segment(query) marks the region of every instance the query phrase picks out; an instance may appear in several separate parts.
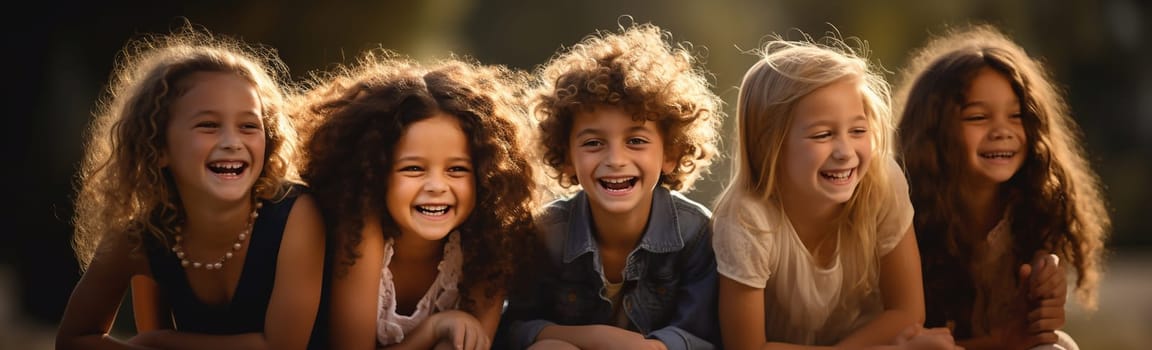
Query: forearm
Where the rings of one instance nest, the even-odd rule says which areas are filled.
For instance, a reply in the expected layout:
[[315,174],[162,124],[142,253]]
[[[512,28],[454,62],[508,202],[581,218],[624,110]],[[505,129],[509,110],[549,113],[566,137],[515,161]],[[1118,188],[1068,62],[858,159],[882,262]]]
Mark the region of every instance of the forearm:
[[763,350],[805,350],[828,349],[837,349],[836,347],[820,346],[814,346],[794,344],[770,342],[765,344],[760,348]]
[[648,338],[658,340],[663,343],[666,349],[675,350],[711,350],[717,348],[712,342],[688,331],[674,326],[669,326],[664,328],[653,331],[645,336]]
[[920,325],[923,323],[923,319],[917,317],[914,313],[898,309],[890,309],[884,311],[866,324],[853,332],[847,337],[838,343],[839,346],[846,346],[850,348],[858,348],[888,344],[892,344],[897,337],[909,326]]
[[599,330],[619,332],[626,332],[635,334],[636,337],[643,338],[642,335],[621,328],[605,329],[606,325],[583,325],[577,326],[551,325],[543,328],[535,340],[538,341],[548,339],[553,339],[563,341],[582,349],[590,349],[597,348],[604,337]]
[[976,337],[957,341],[956,344],[967,350],[978,350],[985,349],[989,350],[998,349],[1003,349],[1002,343],[997,337],[989,335],[987,336]]
[[248,333],[232,335],[213,335],[197,333],[179,332],[165,332],[162,336],[154,338],[149,344],[158,349],[173,350],[192,350],[203,349],[226,350],[261,350],[270,349],[262,333]]
[[590,344],[588,335],[594,326],[574,326],[556,325],[554,324],[543,327],[534,341],[539,341],[549,339],[560,340],[578,347],[582,349],[586,348],[590,348]]
[[435,333],[435,328],[431,321],[432,317],[426,319],[410,332],[404,335],[403,340],[399,343],[388,345],[384,349],[395,350],[402,350],[417,349],[424,350],[433,348],[438,339]]
[[80,336],[60,338],[56,342],[56,350],[77,349],[108,350],[132,350],[155,349],[155,348],[139,345],[131,344],[114,338],[107,334],[93,334]]
[[815,350],[819,349],[852,350],[900,350],[900,347],[893,345],[858,346],[847,345],[825,346],[800,345],[796,344],[777,343],[767,343],[760,349],[767,350]]

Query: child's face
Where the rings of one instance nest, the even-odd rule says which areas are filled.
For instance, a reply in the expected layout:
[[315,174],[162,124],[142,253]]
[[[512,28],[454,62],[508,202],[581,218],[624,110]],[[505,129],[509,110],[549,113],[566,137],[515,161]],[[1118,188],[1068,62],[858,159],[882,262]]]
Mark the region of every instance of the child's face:
[[983,183],[997,185],[1010,179],[1022,165],[1026,154],[1026,137],[1020,114],[1020,103],[1007,78],[1002,74],[990,68],[983,68],[973,78],[965,94],[966,99],[958,117],[962,134],[965,168],[965,178],[978,184]]
[[868,123],[859,82],[851,79],[836,82],[820,88],[799,100],[793,110],[794,118],[785,138],[780,167],[782,171],[780,191],[787,200],[805,205],[840,204],[848,201],[866,170],[870,160],[872,148]]
[[466,220],[475,205],[475,184],[472,161],[467,139],[457,119],[441,113],[408,126],[396,144],[392,166],[388,178],[387,209],[403,235],[414,234],[426,240],[440,240]]
[[266,142],[259,94],[250,82],[234,74],[214,72],[198,72],[190,75],[178,83],[189,88],[186,93],[175,99],[169,110],[170,118],[166,131],[167,143],[162,151],[161,166],[169,168],[181,196],[186,199],[209,198],[227,201],[247,199],[263,168]]
[[623,109],[612,106],[598,106],[594,110],[575,113],[569,140],[569,163],[564,171],[569,174],[574,173],[589,199],[594,211],[601,211],[614,214],[646,213],[650,207],[653,190],[658,184],[661,172],[671,172],[674,162],[666,161],[663,136],[654,122],[634,121],[631,114]]

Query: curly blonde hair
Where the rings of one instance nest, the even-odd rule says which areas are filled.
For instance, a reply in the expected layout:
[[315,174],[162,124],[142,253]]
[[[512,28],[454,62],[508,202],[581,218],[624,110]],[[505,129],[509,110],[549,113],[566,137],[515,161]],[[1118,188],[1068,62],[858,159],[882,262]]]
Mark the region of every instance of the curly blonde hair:
[[676,166],[670,173],[661,175],[661,184],[669,189],[684,192],[690,191],[695,180],[709,171],[709,167],[717,153],[718,130],[722,120],[721,99],[711,91],[707,73],[700,67],[689,43],[671,45],[669,33],[652,24],[635,24],[617,33],[598,32],[554,57],[545,65],[538,69],[539,85],[531,96],[531,111],[539,121],[540,143],[544,146],[543,161],[550,169],[549,174],[562,188],[559,192],[574,191],[572,187],[579,184],[575,174],[565,174],[562,169],[569,161],[569,140],[575,114],[602,105],[621,107],[639,121],[655,121],[664,137],[666,158],[676,160]]
[[[1007,78],[1020,101],[1021,115],[1027,141],[1027,155],[1023,165],[1002,187],[1010,199],[1007,205],[1012,214],[1013,252],[1018,264],[1029,263],[1034,253],[1041,250],[1050,250],[1077,270],[1076,291],[1081,305],[1090,310],[1094,308],[1104,243],[1111,226],[1100,183],[1086,158],[1081,133],[1052,78],[1041,64],[999,29],[989,25],[971,25],[950,29],[915,52],[908,68],[904,71],[897,97],[901,107],[899,146],[909,181],[911,198],[916,211],[914,221],[923,260],[929,321],[936,316],[966,320],[970,312],[973,282],[968,271],[973,242],[963,239],[968,224],[963,218],[967,210],[959,205],[962,191],[960,149],[959,113],[972,77],[982,68],[990,68]],[[1005,271],[1005,278],[1016,275],[1014,271]]]
[[166,130],[170,119],[169,108],[186,90],[183,80],[196,72],[220,72],[234,74],[250,82],[260,98],[266,143],[265,164],[252,191],[257,198],[273,199],[286,194],[292,181],[300,181],[293,163],[296,136],[294,129],[282,112],[288,70],[273,48],[247,44],[238,39],[213,34],[208,30],[186,22],[169,34],[149,34],[130,41],[119,54],[110,82],[101,97],[86,135],[85,154],[76,181],[77,197],[75,202],[73,246],[82,268],[87,268],[101,239],[108,235],[127,235],[138,246],[143,235],[151,235],[159,241],[169,243],[175,227],[183,219],[184,209],[168,171],[159,165],[166,140]]
[[337,248],[343,249],[338,274],[342,274],[358,259],[364,216],[369,215],[380,217],[385,237],[395,237],[400,234],[386,207],[387,178],[391,174],[393,151],[405,128],[442,112],[457,119],[467,138],[475,170],[476,208],[459,228],[464,259],[463,275],[460,286],[464,310],[475,305],[468,290],[481,287],[488,297],[509,286],[515,271],[514,258],[528,254],[527,242],[534,240],[536,227],[532,218],[536,207],[535,168],[530,164],[525,136],[530,126],[522,100],[525,74],[499,66],[479,64],[468,58],[452,57],[424,64],[383,49],[368,50],[352,65],[339,66],[328,73],[314,75],[310,91],[294,104],[295,115],[303,121],[302,133],[307,134],[302,175],[312,190]]

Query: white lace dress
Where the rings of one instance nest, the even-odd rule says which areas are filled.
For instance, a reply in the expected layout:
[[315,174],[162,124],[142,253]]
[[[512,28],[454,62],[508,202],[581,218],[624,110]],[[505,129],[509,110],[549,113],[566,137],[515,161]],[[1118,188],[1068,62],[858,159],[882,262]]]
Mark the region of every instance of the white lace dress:
[[410,315],[401,315],[396,313],[396,294],[392,274],[388,267],[394,252],[392,238],[386,241],[379,294],[377,324],[377,339],[378,347],[399,343],[403,341],[405,336],[431,315],[441,311],[457,309],[459,301],[458,283],[460,279],[462,267],[459,233],[454,231],[449,235],[448,242],[444,247],[443,259],[438,266],[439,275],[418,303],[414,312]]

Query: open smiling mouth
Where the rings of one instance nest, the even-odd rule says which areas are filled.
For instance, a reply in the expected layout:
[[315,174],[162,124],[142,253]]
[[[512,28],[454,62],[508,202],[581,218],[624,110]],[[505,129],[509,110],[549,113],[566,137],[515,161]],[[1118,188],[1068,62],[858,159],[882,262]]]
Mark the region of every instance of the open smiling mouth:
[[988,159],[1005,159],[1013,157],[1017,153],[1013,151],[1001,151],[999,152],[991,152],[979,153],[980,157]]
[[237,176],[243,173],[249,165],[243,162],[215,162],[208,164],[209,170],[217,174]]
[[842,181],[846,180],[851,177],[856,168],[851,169],[846,170],[831,172],[827,172],[823,171],[819,172],[820,176],[827,179],[834,181]]
[[600,186],[610,192],[621,192],[626,191],[634,187],[639,177],[628,177],[626,178],[622,178],[602,179],[598,180]]
[[446,205],[429,205],[425,206],[416,206],[415,209],[422,214],[432,216],[438,216],[445,215],[449,210],[450,206]]

